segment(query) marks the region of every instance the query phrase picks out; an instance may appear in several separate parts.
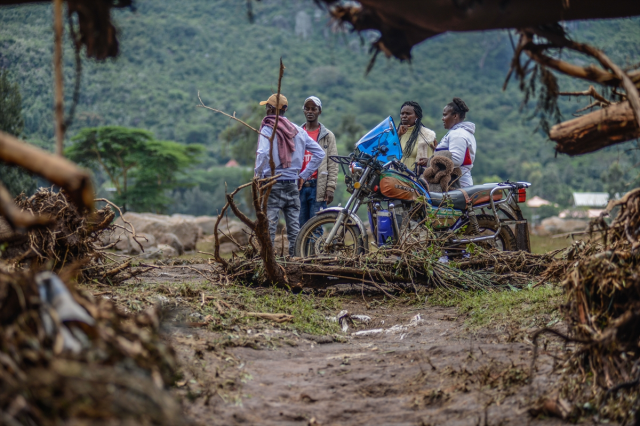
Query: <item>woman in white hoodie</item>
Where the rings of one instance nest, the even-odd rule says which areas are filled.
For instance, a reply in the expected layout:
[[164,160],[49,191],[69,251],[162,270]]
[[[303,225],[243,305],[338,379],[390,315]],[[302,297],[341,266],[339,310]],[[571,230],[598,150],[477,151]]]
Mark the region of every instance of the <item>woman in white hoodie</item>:
[[455,167],[460,167],[462,174],[460,181],[461,187],[473,186],[473,181],[471,173],[476,154],[475,124],[464,120],[469,109],[463,100],[459,98],[453,98],[453,101],[444,107],[443,112],[442,121],[445,129],[450,131],[442,138],[435,151],[449,150]]

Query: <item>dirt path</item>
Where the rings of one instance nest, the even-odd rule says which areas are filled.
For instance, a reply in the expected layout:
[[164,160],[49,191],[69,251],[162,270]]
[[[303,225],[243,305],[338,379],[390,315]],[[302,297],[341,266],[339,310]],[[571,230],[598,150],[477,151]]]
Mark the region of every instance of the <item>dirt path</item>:
[[349,336],[355,329],[351,328],[345,335],[350,337],[345,343],[321,343],[273,328],[259,331],[239,329],[229,335],[190,328],[170,328],[168,334],[177,351],[184,375],[176,392],[183,398],[186,414],[200,424],[339,425],[457,425],[560,424],[559,420],[550,419],[542,420],[531,419],[526,412],[530,401],[544,392],[552,365],[551,358],[543,355],[537,365],[538,370],[532,384],[528,382],[532,345],[524,343],[504,343],[504,336],[491,330],[484,330],[479,337],[471,337],[464,331],[463,322],[452,308],[427,308],[415,310],[385,308],[367,309],[361,301],[348,304],[349,312],[371,315],[372,321],[357,330],[380,329],[384,331],[367,336]]

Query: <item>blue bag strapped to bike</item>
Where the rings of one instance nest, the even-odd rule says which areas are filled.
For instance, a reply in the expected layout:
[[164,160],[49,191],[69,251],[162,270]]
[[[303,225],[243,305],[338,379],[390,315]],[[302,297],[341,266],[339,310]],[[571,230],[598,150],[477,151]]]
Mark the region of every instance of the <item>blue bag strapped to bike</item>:
[[[357,142],[355,146],[357,151],[373,156],[378,153],[377,161],[384,163],[394,159],[402,160],[402,150],[400,142],[393,119],[389,116],[370,131]],[[386,147],[388,151],[384,154],[379,153],[381,147]]]

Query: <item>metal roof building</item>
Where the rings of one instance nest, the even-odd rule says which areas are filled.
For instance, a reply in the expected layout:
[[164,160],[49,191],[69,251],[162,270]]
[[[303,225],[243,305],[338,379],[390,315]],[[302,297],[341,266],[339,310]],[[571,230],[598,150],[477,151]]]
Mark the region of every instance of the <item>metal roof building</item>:
[[606,207],[609,199],[609,193],[583,192],[585,193],[573,192],[574,206],[577,207]]

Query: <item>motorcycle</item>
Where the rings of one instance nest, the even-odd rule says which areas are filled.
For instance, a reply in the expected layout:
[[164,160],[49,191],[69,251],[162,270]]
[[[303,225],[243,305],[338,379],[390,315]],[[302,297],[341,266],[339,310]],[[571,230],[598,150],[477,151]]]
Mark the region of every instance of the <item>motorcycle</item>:
[[428,226],[431,234],[446,240],[445,250],[448,254],[465,253],[471,243],[504,251],[524,250],[530,252],[529,227],[518,205],[526,201],[526,191],[530,184],[526,182],[506,182],[477,185],[443,193],[430,192],[426,181],[417,175],[402,163],[402,149],[393,119],[388,117],[359,140],[353,153],[348,156],[330,156],[331,160],[340,164],[344,174],[347,190],[351,195],[344,207],[333,207],[322,210],[302,227],[296,240],[295,255],[301,257],[326,255],[353,258],[366,253],[369,249],[368,235],[363,221],[357,214],[361,206],[366,205],[370,228],[377,247],[387,247],[397,245],[408,232],[419,233]]

